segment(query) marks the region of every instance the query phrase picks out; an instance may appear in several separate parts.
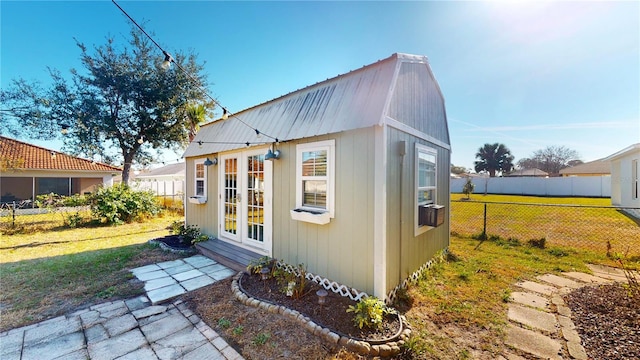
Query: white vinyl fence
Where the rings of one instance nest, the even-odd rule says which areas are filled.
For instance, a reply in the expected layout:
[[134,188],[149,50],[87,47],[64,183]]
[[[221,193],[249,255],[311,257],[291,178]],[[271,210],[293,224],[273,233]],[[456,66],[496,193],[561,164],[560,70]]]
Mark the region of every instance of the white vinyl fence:
[[[611,197],[611,176],[585,176],[577,177],[557,177],[549,178],[527,177],[502,177],[486,178],[472,177],[471,179],[475,186],[474,194],[498,194],[521,195],[548,196],[587,197]],[[452,193],[462,193],[462,189],[467,180],[466,178],[451,178],[450,183]]]

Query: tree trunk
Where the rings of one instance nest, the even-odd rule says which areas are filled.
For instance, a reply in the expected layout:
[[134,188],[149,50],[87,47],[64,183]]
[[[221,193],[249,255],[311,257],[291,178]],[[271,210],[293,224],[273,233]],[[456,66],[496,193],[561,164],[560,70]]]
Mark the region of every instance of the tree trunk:
[[132,153],[127,153],[129,154],[124,154],[124,163],[122,173],[122,182],[123,184],[128,186],[129,181],[129,177],[133,159],[133,157]]

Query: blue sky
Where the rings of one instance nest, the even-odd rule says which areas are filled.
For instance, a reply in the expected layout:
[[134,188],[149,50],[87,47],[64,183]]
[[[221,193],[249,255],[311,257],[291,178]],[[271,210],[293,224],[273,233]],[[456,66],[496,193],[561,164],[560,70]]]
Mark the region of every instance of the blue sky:
[[[137,21],[169,52],[193,50],[204,64],[211,83],[210,93],[233,113],[400,52],[427,55],[445,97],[453,152],[451,163],[471,168],[478,148],[487,143],[502,142],[509,148],[517,160],[547,146],[563,145],[578,152],[584,162],[601,158],[640,141],[640,2],[622,2],[300,2],[130,1],[120,0],[119,4]],[[111,1],[4,1],[0,3],[1,25],[0,81],[3,88],[15,77],[48,82],[47,66],[64,71],[80,67],[75,38],[89,46],[103,44],[109,35],[120,41],[126,41],[129,22]],[[177,159],[181,154],[164,154],[165,161]],[[45,147],[56,148],[58,143],[40,142]]]

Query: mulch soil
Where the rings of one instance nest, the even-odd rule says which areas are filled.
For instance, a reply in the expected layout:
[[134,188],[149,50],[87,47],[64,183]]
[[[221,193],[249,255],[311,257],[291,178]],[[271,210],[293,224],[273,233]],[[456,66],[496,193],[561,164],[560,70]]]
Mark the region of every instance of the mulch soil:
[[272,277],[267,280],[261,280],[261,276],[244,274],[240,280],[240,285],[246,294],[255,298],[277,305],[281,305],[304,314],[317,324],[329,329],[336,333],[358,339],[378,341],[390,338],[397,334],[400,330],[400,321],[397,315],[387,315],[380,329],[365,328],[361,329],[356,326],[353,321],[354,314],[346,312],[350,305],[356,305],[356,302],[347,297],[329,291],[324,305],[320,306],[315,292],[323,288],[314,282],[308,281],[304,295],[297,299],[287,296],[283,290],[285,286]]
[[565,295],[564,300],[572,311],[572,317],[581,338],[589,359],[638,359],[640,352],[640,298],[630,296],[628,290],[621,284],[613,284],[594,287],[584,287]]

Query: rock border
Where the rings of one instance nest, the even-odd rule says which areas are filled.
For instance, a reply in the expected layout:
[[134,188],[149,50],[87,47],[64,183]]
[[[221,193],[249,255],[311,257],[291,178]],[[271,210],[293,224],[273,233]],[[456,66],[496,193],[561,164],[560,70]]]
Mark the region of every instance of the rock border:
[[275,314],[281,314],[297,322],[308,331],[315,335],[320,337],[331,345],[344,347],[359,354],[364,355],[387,357],[398,355],[401,351],[401,348],[411,335],[411,330],[404,316],[399,314],[401,325],[401,329],[398,334],[381,344],[380,340],[374,341],[367,341],[353,338],[336,333],[315,323],[308,317],[299,312],[280,305],[272,304],[250,296],[244,293],[239,284],[239,280],[243,276],[244,272],[240,272],[233,277],[231,288],[233,294],[237,300],[246,305],[262,309]]
[[197,249],[196,248],[192,246],[192,247],[186,249],[182,249],[174,248],[157,239],[152,239],[147,242],[150,244],[159,246],[162,250],[167,251],[174,253],[185,255],[193,254],[197,253]]

